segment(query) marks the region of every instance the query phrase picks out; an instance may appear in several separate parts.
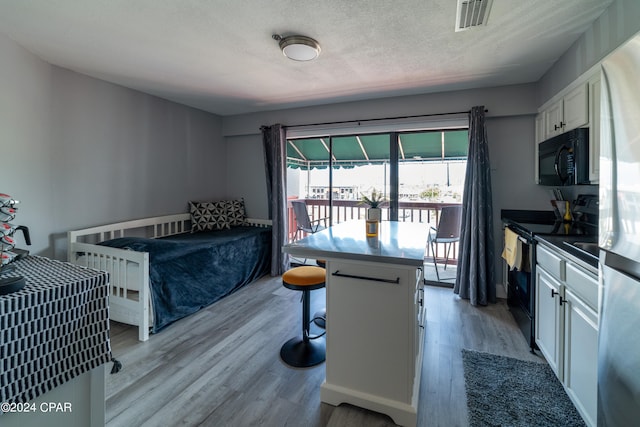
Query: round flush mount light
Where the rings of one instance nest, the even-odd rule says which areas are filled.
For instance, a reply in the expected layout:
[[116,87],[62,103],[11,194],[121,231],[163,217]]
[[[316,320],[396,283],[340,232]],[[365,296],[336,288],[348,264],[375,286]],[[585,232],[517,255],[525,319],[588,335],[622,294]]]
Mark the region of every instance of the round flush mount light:
[[318,57],[321,51],[320,46],[317,41],[309,37],[297,35],[289,36],[283,38],[277,34],[272,36],[274,40],[278,41],[280,48],[285,56],[290,59],[297,61],[309,61]]

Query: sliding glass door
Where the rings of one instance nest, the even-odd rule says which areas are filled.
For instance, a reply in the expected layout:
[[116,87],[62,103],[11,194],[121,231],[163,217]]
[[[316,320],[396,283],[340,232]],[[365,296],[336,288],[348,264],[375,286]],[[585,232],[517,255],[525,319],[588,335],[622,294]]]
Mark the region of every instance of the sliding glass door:
[[[382,192],[386,200],[390,200],[390,134],[368,134],[289,140],[287,144],[287,199],[302,199],[306,202],[311,221],[326,217],[327,225],[365,218],[366,206],[360,203],[361,196],[371,194],[372,191]],[[383,215],[384,220],[389,220],[389,202],[384,206]],[[297,226],[294,217],[289,225]]]
[[425,278],[430,282],[438,282],[452,284],[455,279],[459,244],[459,226],[445,232],[445,227],[440,225],[449,222],[448,218],[441,222],[443,215],[459,214],[463,195],[468,149],[468,131],[458,130],[410,132],[398,134],[398,149],[399,153],[398,168],[398,195],[399,205],[398,220],[403,221],[424,223],[430,230],[433,243],[428,245],[425,261]]
[[[330,183],[332,187],[331,212],[332,224],[357,219],[364,219],[367,207],[359,202],[363,195],[369,196],[374,192],[381,193],[386,200],[390,200],[390,141],[390,134],[340,136],[332,138],[332,146],[334,157],[333,166],[331,170],[332,178]],[[383,207],[383,220],[389,220],[389,205],[387,202]]]
[[[459,204],[462,200],[468,148],[468,132],[464,130],[445,131],[413,132],[398,134],[399,160],[398,198],[401,203],[398,219],[415,222],[432,222],[436,220],[436,209],[445,204]],[[427,211],[415,211],[416,203],[435,208]]]
[[[427,227],[437,229],[443,207],[461,205],[468,146],[468,133],[466,129],[447,129],[441,130],[345,135],[293,139],[287,140],[288,190],[289,199],[300,199],[305,201],[311,221],[324,226],[365,218],[366,206],[360,203],[361,197],[374,191],[382,193],[387,201],[383,206],[382,219],[422,223]],[[427,254],[430,260],[435,262],[445,278],[455,273],[458,245],[456,241],[452,245],[436,244]],[[292,211],[290,217],[290,228],[294,233],[298,225]]]
[[303,229],[308,228],[305,220],[295,216],[291,200],[301,200],[306,203],[311,229],[319,229],[330,225],[329,213],[330,209],[329,202],[331,190],[330,184],[332,177],[330,171],[331,158],[330,137],[321,137],[292,140],[287,140],[287,188],[289,241],[302,237],[308,232]]

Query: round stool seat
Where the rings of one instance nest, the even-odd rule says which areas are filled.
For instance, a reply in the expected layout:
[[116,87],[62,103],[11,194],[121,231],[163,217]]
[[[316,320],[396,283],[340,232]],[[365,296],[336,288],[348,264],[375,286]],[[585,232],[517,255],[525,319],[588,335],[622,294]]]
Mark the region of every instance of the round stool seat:
[[299,267],[296,267],[285,272],[282,276],[283,285],[288,288],[294,290],[314,290],[319,289],[325,286],[326,275],[326,271],[323,267],[309,266],[303,266]]

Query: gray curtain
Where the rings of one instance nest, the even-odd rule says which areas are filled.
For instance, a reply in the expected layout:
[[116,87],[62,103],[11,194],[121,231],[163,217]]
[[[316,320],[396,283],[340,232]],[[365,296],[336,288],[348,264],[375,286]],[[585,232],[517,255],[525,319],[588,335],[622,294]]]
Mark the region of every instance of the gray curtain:
[[282,246],[287,242],[288,230],[286,184],[286,137],[284,128],[279,124],[261,127],[263,141],[269,213],[269,217],[272,221],[272,239],[270,276],[276,276],[280,275],[289,268],[289,256],[282,253]]
[[493,218],[489,154],[485,124],[485,110],[483,105],[471,108],[469,120],[469,148],[463,200],[461,232],[458,265],[454,292],[464,299],[469,299],[472,305],[485,305],[496,302],[496,293],[494,259]]

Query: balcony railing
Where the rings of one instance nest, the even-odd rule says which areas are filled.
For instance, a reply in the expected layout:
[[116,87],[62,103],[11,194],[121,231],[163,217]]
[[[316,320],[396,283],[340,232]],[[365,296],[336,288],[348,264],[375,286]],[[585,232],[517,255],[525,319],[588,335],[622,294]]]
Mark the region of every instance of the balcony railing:
[[[332,218],[332,225],[352,220],[366,219],[367,206],[353,200],[333,200],[331,209],[327,199],[295,199],[305,201],[311,222],[325,218]],[[399,202],[398,211],[398,220],[405,222],[422,223],[427,227],[436,227],[439,222],[442,207],[459,205],[459,203],[413,202]],[[288,207],[289,229],[289,242],[294,240],[297,227],[293,210],[290,203]],[[446,247],[442,244],[436,244],[435,249],[435,256],[439,263],[444,261]],[[458,243],[454,243],[450,253],[449,264],[457,264],[458,252]],[[389,220],[389,207],[382,207],[382,220]],[[330,226],[328,219],[324,225],[321,221],[321,225]],[[429,248],[426,255],[431,257]]]

